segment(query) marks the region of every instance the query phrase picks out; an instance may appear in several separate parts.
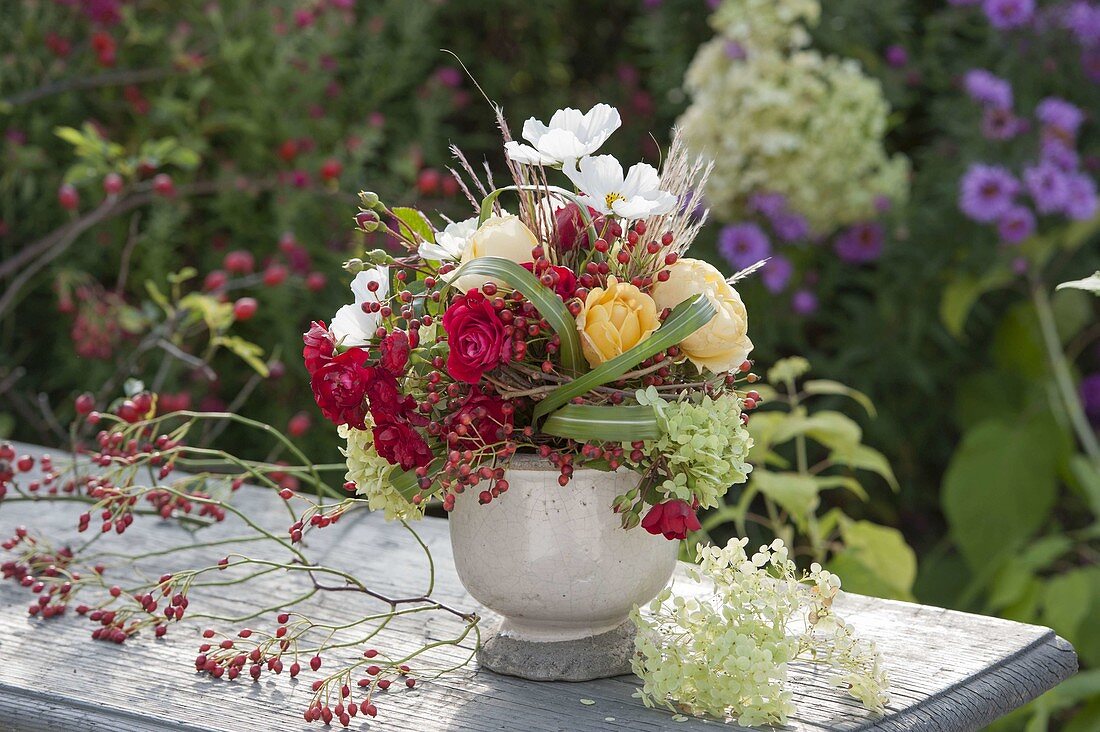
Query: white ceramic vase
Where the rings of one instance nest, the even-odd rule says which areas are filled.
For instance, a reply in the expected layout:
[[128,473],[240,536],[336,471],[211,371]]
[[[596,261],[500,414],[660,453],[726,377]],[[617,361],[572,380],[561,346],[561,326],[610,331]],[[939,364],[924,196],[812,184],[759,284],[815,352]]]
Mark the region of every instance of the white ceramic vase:
[[559,472],[545,460],[532,455],[516,455],[506,476],[510,489],[487,505],[479,505],[477,491],[469,490],[458,496],[450,518],[450,534],[456,568],[463,585],[476,600],[504,618],[497,636],[527,643],[558,644],[601,636],[624,626],[633,607],[650,601],[666,586],[675,569],[679,544],[637,528],[624,531],[611,507],[613,499],[635,487],[639,475],[626,469],[613,472],[579,468],[565,487],[558,485]]

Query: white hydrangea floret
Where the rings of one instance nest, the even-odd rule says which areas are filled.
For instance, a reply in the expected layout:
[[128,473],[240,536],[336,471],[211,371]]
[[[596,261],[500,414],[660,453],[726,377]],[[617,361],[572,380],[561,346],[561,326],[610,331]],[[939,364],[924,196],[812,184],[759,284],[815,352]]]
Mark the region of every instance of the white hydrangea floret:
[[383,511],[387,520],[412,520],[422,518],[424,507],[412,504],[394,488],[390,476],[394,466],[379,454],[374,447],[371,430],[360,430],[344,425],[338,428],[338,434],[346,440],[346,447],[341,450],[346,459],[347,469],[345,480],[355,483],[356,494],[366,497],[370,509]]
[[438,261],[459,261],[470,239],[478,229],[478,216],[457,222],[451,222],[441,231],[435,233],[435,242],[422,242],[418,249],[419,256],[425,260]]
[[692,570],[693,580],[714,591],[686,598],[667,589],[644,610],[636,609],[632,617],[638,629],[633,670],[644,682],[637,694],[647,706],[662,705],[674,710],[732,720],[743,726],[783,725],[795,708],[788,682],[788,669],[793,664],[812,663],[827,668],[829,682],[856,698],[874,712],[882,713],[887,702],[888,677],[874,644],[858,639],[850,626],[835,616],[832,607],[840,588],[839,578],[815,564],[808,573],[800,573],[781,540],[759,548],[750,559],[745,550],[747,539],[733,539],[723,548],[710,545],[698,547],[698,566]]

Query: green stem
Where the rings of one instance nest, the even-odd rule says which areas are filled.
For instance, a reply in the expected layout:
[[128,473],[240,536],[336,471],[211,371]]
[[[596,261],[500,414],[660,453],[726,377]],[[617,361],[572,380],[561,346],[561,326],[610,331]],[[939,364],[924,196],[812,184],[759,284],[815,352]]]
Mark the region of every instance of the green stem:
[[1100,470],[1100,444],[1084,412],[1075,387],[1068,363],[1063,352],[1050,301],[1043,283],[1034,274],[1032,278],[1031,296],[1036,309],[1041,332],[1054,377],[1056,386],[1060,394],[1063,407],[1082,447],[1095,466]]

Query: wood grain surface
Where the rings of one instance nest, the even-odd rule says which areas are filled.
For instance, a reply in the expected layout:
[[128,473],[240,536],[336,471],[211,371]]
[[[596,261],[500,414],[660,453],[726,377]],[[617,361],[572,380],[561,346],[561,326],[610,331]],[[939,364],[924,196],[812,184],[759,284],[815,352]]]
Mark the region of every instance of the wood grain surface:
[[[120,646],[90,640],[91,623],[73,614],[45,621],[27,616],[33,594],[9,581],[0,584],[0,732],[180,730],[203,732],[321,729],[302,720],[315,676],[305,671],[297,680],[266,674],[259,680],[216,681],[193,671],[202,619],[172,627],[163,640],[144,633]],[[845,594],[838,602],[838,611],[882,650],[892,679],[891,702],[885,716],[874,716],[805,667],[791,669],[797,712],[785,730],[874,730],[948,732],[978,729],[1059,683],[1078,669],[1073,647],[1046,628],[930,607]],[[675,721],[669,712],[645,709],[632,695],[638,682],[633,676],[582,683],[537,683],[481,672],[471,666],[414,688],[377,694],[378,718],[355,717],[350,729],[404,732],[515,730],[519,731],[656,730],[742,729],[715,721]],[[400,596],[423,592],[429,575],[423,552],[401,526],[383,522],[381,515],[362,512],[312,535],[308,552],[317,561],[351,570],[378,590]],[[192,599],[190,612],[241,615],[303,590],[303,584],[276,573],[255,582],[245,603],[234,592],[214,587]],[[80,504],[0,503],[0,537],[9,537],[17,525],[73,540]],[[428,518],[414,527],[430,548],[437,567],[434,598],[464,609],[478,609],[455,578],[446,521]],[[463,627],[459,619],[431,612],[396,620],[376,645],[394,652],[417,647],[424,640],[451,637]],[[100,551],[150,550],[188,545],[195,537],[175,524],[140,518],[123,537],[106,537],[96,545]],[[380,610],[379,605],[352,593],[326,593],[311,601],[311,615],[333,621]],[[284,531],[289,521],[280,501],[265,490],[244,486],[235,502],[263,525]],[[226,547],[153,558],[133,569],[150,575],[218,560]],[[473,647],[442,647],[427,659],[432,666],[459,662]],[[203,530],[200,541],[241,535],[241,527],[231,521]],[[244,544],[239,550],[253,556],[285,560],[276,548]],[[246,622],[253,627],[275,627],[273,612]],[[245,626],[219,623],[225,631]],[[43,451],[23,445],[21,452]],[[688,582],[680,573],[673,582]]]

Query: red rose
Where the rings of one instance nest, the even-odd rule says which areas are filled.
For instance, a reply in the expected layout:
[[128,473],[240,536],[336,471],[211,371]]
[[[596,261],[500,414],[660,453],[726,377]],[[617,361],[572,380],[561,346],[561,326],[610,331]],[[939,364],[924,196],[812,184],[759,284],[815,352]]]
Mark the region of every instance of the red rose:
[[[581,214],[580,208],[576,203],[570,202],[565,206],[555,210],[554,219],[554,227],[556,242],[560,250],[569,251],[577,247],[586,248],[590,246],[589,237],[586,224]],[[592,207],[588,207],[589,214],[593,221],[594,227],[598,233],[603,229],[605,218]]]
[[[577,279],[573,271],[565,267],[552,265],[550,269],[554,276],[553,290],[565,301],[573,297],[577,288]],[[534,262],[528,262],[520,265],[529,271],[534,272]]]
[[700,530],[701,526],[695,513],[690,505],[680,499],[673,499],[653,505],[641,522],[641,526],[651,534],[663,534],[668,540],[685,539],[688,531],[695,531]]
[[374,444],[378,453],[390,463],[400,466],[404,471],[427,465],[434,456],[423,438],[410,424],[398,422],[387,422],[374,426],[373,431]]
[[506,402],[495,395],[487,394],[475,388],[458,409],[447,419],[447,432],[454,431],[463,425],[460,443],[465,447],[472,448],[499,443],[506,437],[505,425],[513,425],[513,409],[505,406]]
[[449,353],[447,364],[448,373],[457,380],[473,384],[478,382],[484,373],[497,367],[503,361],[503,353],[507,338],[504,325],[490,303],[479,290],[470,290],[467,294],[457,298],[444,313],[442,322],[448,337]]
[[407,421],[420,425],[427,423],[427,418],[416,412],[416,400],[410,395],[402,396],[396,377],[385,368],[370,366],[366,368],[366,384],[365,393],[372,418],[376,423],[401,422]]
[[304,347],[303,352],[303,357],[307,370],[311,375],[326,362],[332,358],[335,348],[334,341],[323,321],[313,321],[308,331],[303,334]]
[[395,330],[382,339],[380,346],[381,355],[380,365],[392,374],[396,376],[402,375],[408,362],[411,345],[409,335],[401,330]]
[[315,399],[323,414],[326,418],[338,425],[346,424],[357,429],[365,429],[364,419],[365,415],[364,400],[371,375],[371,371],[366,365],[368,355],[366,351],[360,348],[353,348],[326,361],[312,373],[311,386]]

